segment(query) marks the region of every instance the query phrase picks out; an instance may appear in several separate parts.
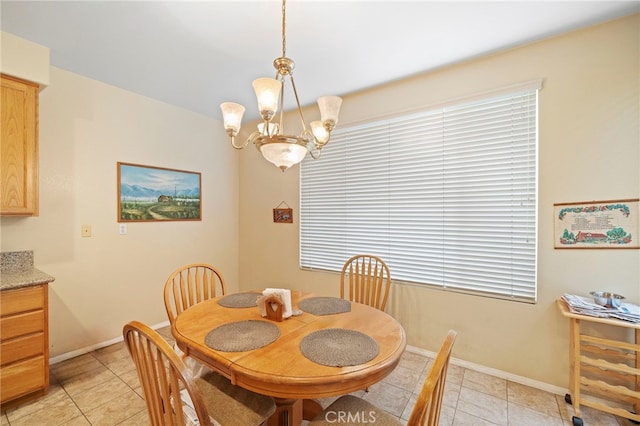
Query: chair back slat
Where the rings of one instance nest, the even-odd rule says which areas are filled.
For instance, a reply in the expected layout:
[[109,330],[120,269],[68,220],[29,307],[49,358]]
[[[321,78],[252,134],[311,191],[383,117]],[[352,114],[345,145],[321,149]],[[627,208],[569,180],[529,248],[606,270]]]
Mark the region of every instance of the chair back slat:
[[176,305],[176,311],[179,315],[185,308],[192,305],[191,288],[187,280],[185,280],[184,273],[186,271],[179,271],[179,282],[178,287],[179,295],[179,299],[181,303]]
[[391,280],[389,269],[385,262],[380,258],[376,256],[364,254],[360,254],[352,257],[346,261],[341,272],[340,291],[340,296],[344,299],[348,289],[348,294],[349,300],[369,305],[381,310],[385,309],[390,287]]
[[219,270],[210,264],[198,263],[194,263],[176,269],[169,277],[165,283],[164,294],[165,307],[172,327],[176,317],[186,309],[193,305],[212,298],[224,295],[226,291],[226,287],[224,279]]
[[440,348],[426,378],[408,421],[407,426],[437,426],[439,422],[442,401],[448,368],[452,350],[457,334],[454,330],[450,330]]

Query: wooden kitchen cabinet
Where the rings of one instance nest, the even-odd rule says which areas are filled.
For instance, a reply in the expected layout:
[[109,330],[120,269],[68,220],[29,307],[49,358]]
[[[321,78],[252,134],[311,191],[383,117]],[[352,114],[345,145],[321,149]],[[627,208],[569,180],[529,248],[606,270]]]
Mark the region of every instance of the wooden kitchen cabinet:
[[17,403],[45,394],[49,385],[48,314],[48,283],[1,291],[0,294],[0,403],[3,411]]
[[39,212],[38,173],[38,114],[39,88],[38,84],[22,80],[5,75],[1,75],[1,115],[0,190],[0,215],[12,215],[37,216]]

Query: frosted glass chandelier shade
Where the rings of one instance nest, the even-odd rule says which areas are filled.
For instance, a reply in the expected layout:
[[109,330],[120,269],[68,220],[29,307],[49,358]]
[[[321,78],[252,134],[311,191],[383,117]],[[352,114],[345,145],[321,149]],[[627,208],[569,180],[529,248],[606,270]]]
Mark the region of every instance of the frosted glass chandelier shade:
[[323,144],[327,143],[329,139],[330,135],[329,131],[325,128],[322,121],[317,120],[310,123],[311,128],[313,134],[317,141]]
[[[258,103],[259,110],[264,119],[269,120],[277,111],[279,97],[282,87],[282,83],[278,80],[271,78],[259,78],[253,81],[253,86]],[[269,118],[264,117],[266,112]]]
[[245,111],[245,107],[239,104],[231,102],[225,102],[221,104],[222,115],[223,113],[224,126],[228,133],[231,131],[235,136],[239,131],[241,126],[241,122],[243,115]]
[[321,96],[317,101],[320,111],[321,115],[321,122],[333,122],[334,126],[338,121],[338,117],[340,109],[342,103],[342,99],[337,96]]
[[280,142],[278,143],[269,143],[261,146],[260,148],[261,152],[265,159],[272,163],[282,170],[285,170],[291,166],[300,162],[303,160],[307,153],[307,147],[294,143]]

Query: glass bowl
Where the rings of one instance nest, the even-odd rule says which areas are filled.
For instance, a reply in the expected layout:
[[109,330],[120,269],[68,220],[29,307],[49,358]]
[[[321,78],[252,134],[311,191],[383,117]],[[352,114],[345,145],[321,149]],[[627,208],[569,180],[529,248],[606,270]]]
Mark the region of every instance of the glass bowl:
[[593,291],[589,293],[592,296],[595,303],[602,306],[607,307],[619,308],[622,304],[622,300],[626,297],[617,294],[603,291]]

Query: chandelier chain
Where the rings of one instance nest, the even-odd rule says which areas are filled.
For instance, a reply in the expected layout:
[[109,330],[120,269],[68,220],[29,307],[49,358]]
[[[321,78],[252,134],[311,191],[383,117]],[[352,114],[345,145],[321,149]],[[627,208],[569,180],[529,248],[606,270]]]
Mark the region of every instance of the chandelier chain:
[[286,30],[285,32],[286,26],[286,0],[283,0],[282,3],[282,57],[286,57]]

